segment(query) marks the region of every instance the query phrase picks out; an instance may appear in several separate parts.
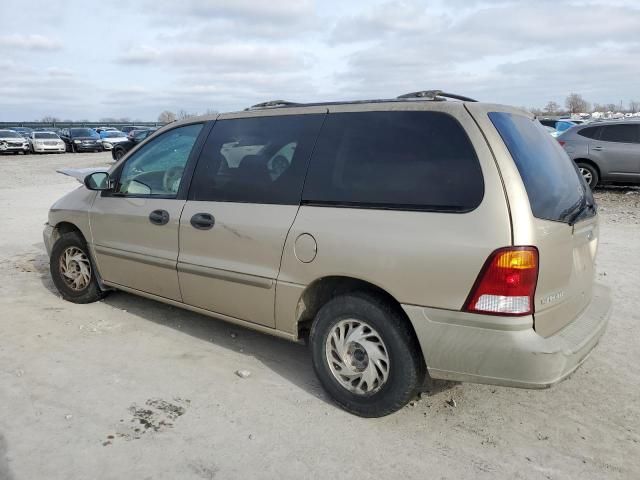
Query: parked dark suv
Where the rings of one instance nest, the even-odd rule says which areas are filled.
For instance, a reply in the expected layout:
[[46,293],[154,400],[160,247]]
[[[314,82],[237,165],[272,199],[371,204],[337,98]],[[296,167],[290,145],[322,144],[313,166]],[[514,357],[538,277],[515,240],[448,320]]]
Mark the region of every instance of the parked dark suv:
[[88,151],[98,152],[103,150],[99,135],[92,129],[88,128],[66,128],[61,131],[60,137],[65,142],[67,151],[73,152]]
[[611,121],[574,127],[561,134],[557,139],[577,165],[586,181],[592,188],[601,183],[640,183],[640,122],[632,120],[624,121]]
[[130,131],[129,135],[127,140],[119,143],[115,144],[111,152],[113,160],[120,160],[128,151],[154,133],[158,129],[154,128],[142,130],[134,130]]

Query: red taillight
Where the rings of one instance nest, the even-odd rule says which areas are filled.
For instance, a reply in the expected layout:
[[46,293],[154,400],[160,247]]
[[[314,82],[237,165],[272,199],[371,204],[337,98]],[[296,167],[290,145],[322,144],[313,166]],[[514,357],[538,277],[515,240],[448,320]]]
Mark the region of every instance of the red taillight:
[[564,141],[558,140],[558,143],[562,146],[564,146],[566,142]]
[[538,274],[538,250],[534,247],[508,247],[499,249],[491,254],[480,273],[463,309],[468,312],[518,316],[534,313],[534,297]]

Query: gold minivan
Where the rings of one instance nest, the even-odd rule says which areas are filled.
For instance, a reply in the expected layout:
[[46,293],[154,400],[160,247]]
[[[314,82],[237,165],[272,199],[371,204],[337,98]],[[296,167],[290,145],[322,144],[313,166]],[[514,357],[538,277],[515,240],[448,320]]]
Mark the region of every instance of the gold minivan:
[[295,341],[309,341],[314,368],[323,387],[344,410],[366,417],[384,416],[403,407],[417,392],[426,377],[531,388],[546,387],[565,378],[581,364],[605,331],[611,303],[608,289],[594,283],[594,264],[598,242],[598,219],[592,193],[559,144],[525,111],[431,90],[388,100],[303,104],[268,102],[242,111],[170,123],[133,149],[107,171],[75,172],[85,183],[52,206],[44,233],[54,282],[64,298],[75,303],[94,302],[115,288]]

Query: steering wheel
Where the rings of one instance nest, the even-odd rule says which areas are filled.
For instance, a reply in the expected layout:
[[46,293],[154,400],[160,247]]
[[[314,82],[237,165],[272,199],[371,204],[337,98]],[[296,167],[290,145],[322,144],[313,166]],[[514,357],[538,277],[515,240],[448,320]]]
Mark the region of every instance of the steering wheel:
[[164,174],[162,183],[164,190],[173,193],[177,193],[179,187],[180,181],[184,171],[184,166],[174,166],[166,170]]

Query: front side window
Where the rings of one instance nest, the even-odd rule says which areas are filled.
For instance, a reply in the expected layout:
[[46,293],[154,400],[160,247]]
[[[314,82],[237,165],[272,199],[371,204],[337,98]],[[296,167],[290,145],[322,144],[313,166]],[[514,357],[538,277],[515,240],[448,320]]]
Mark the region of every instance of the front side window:
[[304,114],[296,115],[272,116],[219,120],[215,124],[211,134],[205,145],[196,169],[189,200],[273,204],[298,204],[312,148],[325,114]]
[[601,141],[624,143],[640,143],[639,130],[638,125],[630,124],[625,125],[611,125],[603,126],[600,136]]
[[455,118],[445,113],[429,111],[384,111],[372,112],[330,113],[325,121],[312,158],[303,194],[303,202],[314,205],[332,205],[349,207],[460,212],[471,211],[481,203],[484,193],[484,181],[480,165],[473,146],[463,128]]
[[116,189],[116,193],[127,195],[134,195],[176,197],[180,185],[184,169],[196,140],[204,124],[191,124],[168,131],[144,145],[127,160],[122,170]]

